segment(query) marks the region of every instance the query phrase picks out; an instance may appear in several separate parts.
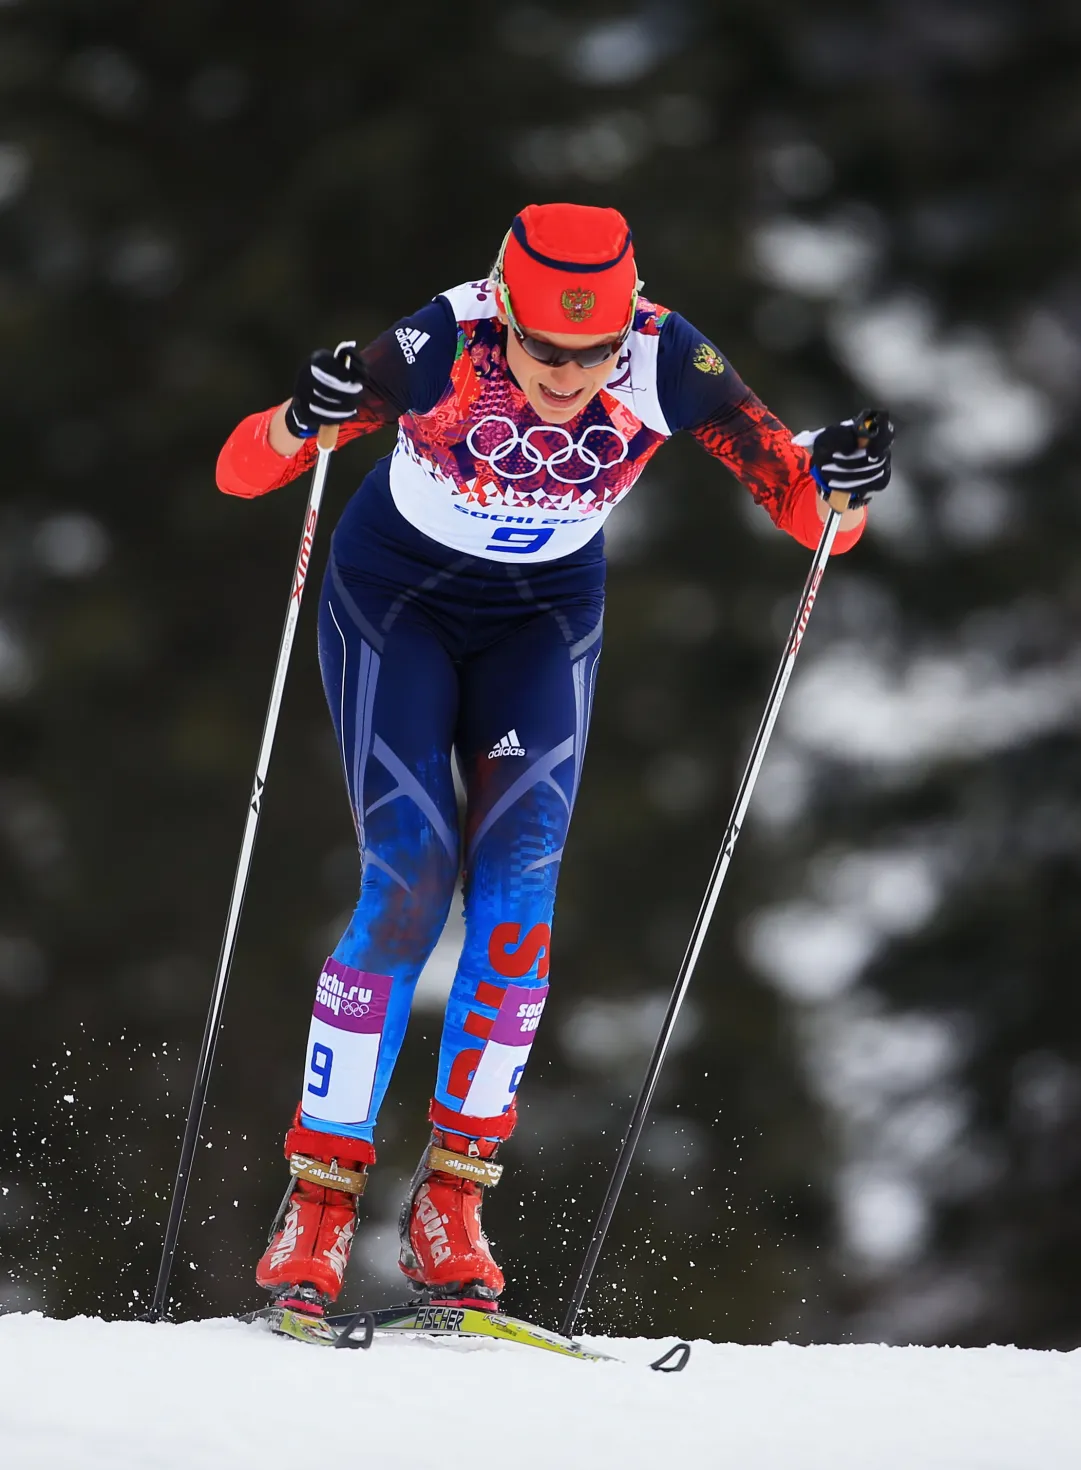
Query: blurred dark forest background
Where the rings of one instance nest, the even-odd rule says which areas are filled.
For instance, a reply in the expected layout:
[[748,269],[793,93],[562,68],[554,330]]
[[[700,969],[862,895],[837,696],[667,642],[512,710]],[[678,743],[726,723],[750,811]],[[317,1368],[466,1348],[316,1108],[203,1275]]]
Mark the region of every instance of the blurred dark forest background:
[[[0,7],[0,400],[5,446],[0,524],[0,1295],[4,1308],[125,1315],[151,1290],[301,521],[303,487],[245,504],[215,491],[214,457],[239,417],[287,396],[298,361],[317,345],[372,335],[440,290],[485,272],[514,211],[537,198],[615,204],[630,217],[649,294],[699,324],[794,430],[884,401],[900,425],[894,481],[858,551],[831,567],[651,1121],[589,1301],[593,1328],[762,1341],[855,1340],[1074,1347],[1081,1341],[1081,490],[1081,7],[1073,0],[766,0],[408,5],[4,0]],[[507,1307],[554,1323],[577,1264],[705,883],[808,560],[693,443],[673,443],[613,520],[606,648],[591,747],[557,909],[552,997],[524,1091],[525,1117],[485,1217],[512,1282]],[[298,1090],[313,981],[356,896],[353,834],[318,679],[309,597],[285,703],[198,1165],[173,1282],[179,1316],[240,1310],[256,1301],[252,1271],[284,1182],[281,1137]],[[391,1097],[348,1300],[396,1299],[393,1216],[423,1138],[453,928],[427,977]],[[390,435],[350,448],[334,462],[320,554],[334,517]]]

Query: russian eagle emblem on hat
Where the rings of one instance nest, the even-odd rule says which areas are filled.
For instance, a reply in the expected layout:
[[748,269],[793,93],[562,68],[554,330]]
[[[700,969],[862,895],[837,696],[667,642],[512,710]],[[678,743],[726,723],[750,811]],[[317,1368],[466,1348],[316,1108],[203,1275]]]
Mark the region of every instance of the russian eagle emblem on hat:
[[596,298],[594,292],[581,289],[565,289],[561,295],[561,304],[565,315],[570,321],[578,323],[587,319],[592,315],[596,302]]

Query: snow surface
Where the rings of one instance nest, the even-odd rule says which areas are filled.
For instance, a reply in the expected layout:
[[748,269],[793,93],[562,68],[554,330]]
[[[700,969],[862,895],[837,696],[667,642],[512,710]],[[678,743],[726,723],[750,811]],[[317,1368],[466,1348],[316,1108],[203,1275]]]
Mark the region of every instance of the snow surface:
[[1061,1355],[1002,1348],[975,1350],[865,1346],[751,1347],[696,1342],[686,1371],[669,1377],[647,1369],[664,1344],[647,1339],[594,1341],[626,1359],[619,1364],[579,1362],[532,1349],[477,1340],[379,1338],[370,1352],[332,1352],[276,1339],[260,1327],[224,1320],[177,1325],[46,1319],[38,1313],[0,1316],[0,1464],[27,1470],[202,1470],[273,1470],[282,1465],[375,1465],[382,1470],[507,1464],[526,1470],[625,1470],[731,1466],[735,1470],[1074,1470],[1081,1465],[1081,1351]]

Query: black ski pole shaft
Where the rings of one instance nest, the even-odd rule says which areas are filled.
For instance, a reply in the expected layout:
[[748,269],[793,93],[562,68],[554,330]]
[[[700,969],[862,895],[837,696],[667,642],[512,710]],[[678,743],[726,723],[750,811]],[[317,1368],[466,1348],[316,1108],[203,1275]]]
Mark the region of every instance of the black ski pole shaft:
[[562,1331],[565,1336],[572,1336],[640,1137],[681,1007],[683,1005],[751,798],[777,717],[810,617],[844,509],[848,508],[848,493],[834,492],[821,536],[733,808],[732,814],[673,989],[640,1093],[620,1149],[566,1313]]
[[283,694],[330,458],[337,440],[338,427],[324,426],[318,433],[319,453],[311,485],[263,733],[236,872],[200,1051],[154,1294],[147,1317],[151,1321],[160,1320],[167,1308],[168,1288],[196,1150],[198,1145],[205,1102],[259,822],[261,805]]

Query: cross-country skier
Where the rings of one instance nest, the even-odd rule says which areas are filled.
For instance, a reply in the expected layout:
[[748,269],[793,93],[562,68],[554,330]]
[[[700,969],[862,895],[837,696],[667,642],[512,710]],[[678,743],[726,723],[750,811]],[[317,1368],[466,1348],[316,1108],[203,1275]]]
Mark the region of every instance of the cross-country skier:
[[[217,468],[222,491],[252,498],[287,484],[313,465],[319,426],[341,425],[339,443],[396,422],[397,442],[351,498],[335,530],[319,608],[319,658],[360,844],[363,880],[354,916],[317,980],[302,1099],[284,1141],[292,1180],[256,1274],[260,1287],[317,1313],[340,1293],[382,1104],[402,1041],[417,979],[442,930],[463,865],[466,936],[447,1006],[429,1122],[434,1126],[401,1216],[401,1269],[423,1294],[494,1307],[505,1282],[481,1228],[481,1192],[498,1181],[497,1151],[516,1126],[516,1098],[546,999],[556,882],[581,771],[600,650],[605,571],[603,523],[668,437],[685,429],[736,475],[780,527],[810,549],[818,544],[830,490],[851,492],[834,550],[845,551],[861,536],[867,498],[890,480],[890,428],[885,424],[868,445],[848,421],[796,440],[745,385],[720,351],[685,319],[641,295],[628,223],[615,209],[533,204],[514,218],[490,277],[451,288],[362,348],[319,349],[300,369],[291,400],[245,419],[225,443]],[[455,751],[467,795],[461,848],[451,755]]]

